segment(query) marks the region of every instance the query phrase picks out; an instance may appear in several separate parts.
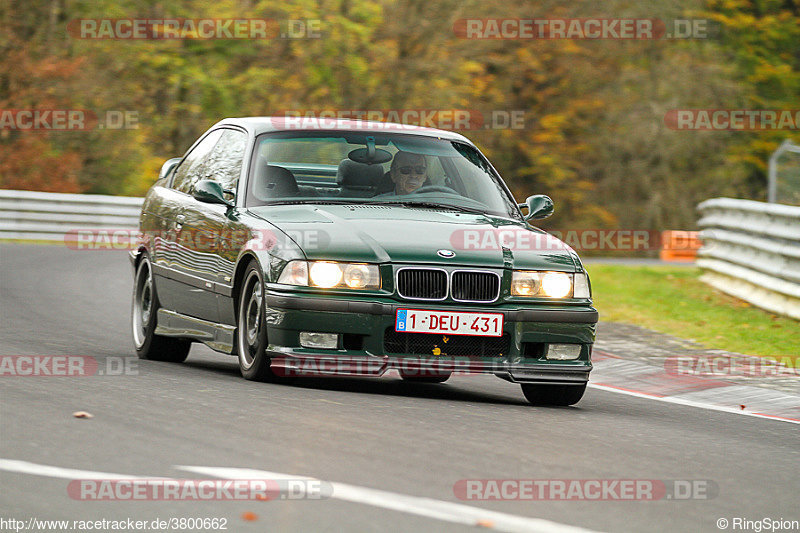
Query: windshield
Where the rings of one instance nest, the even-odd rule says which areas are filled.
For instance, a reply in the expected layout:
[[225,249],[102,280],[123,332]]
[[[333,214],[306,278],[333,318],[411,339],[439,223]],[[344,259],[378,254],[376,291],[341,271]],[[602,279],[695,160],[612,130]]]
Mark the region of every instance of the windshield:
[[416,205],[488,214],[511,218],[520,218],[515,203],[487,162],[475,148],[463,143],[415,135],[362,132],[281,132],[262,135],[257,139],[248,184],[246,203],[248,207],[280,203],[368,203]]

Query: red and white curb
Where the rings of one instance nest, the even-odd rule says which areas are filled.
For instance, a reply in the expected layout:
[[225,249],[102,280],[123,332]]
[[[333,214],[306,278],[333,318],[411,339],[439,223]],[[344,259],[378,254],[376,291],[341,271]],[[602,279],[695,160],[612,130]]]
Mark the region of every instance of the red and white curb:
[[593,369],[589,386],[597,389],[665,402],[755,417],[800,424],[800,396],[761,387],[730,382],[720,379],[688,375],[677,375],[669,373],[663,368],[648,364],[624,359],[596,349],[592,353]]

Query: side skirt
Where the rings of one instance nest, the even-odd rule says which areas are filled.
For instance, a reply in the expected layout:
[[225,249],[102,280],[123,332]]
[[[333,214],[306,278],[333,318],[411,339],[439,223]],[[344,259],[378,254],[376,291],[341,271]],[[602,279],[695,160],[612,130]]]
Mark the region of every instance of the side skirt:
[[204,343],[214,350],[229,354],[234,354],[236,328],[233,326],[215,323],[184,315],[169,310],[159,309],[157,315],[157,325],[155,333],[162,336],[189,338]]

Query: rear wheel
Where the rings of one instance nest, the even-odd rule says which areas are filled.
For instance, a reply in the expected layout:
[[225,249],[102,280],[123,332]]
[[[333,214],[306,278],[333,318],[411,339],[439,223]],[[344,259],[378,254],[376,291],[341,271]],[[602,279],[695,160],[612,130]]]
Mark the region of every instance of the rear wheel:
[[586,383],[578,385],[549,385],[521,384],[522,391],[527,400],[533,405],[569,406],[577,403],[581,400],[586,388]]
[[261,270],[256,262],[252,262],[246,270],[238,301],[237,344],[240,370],[243,377],[249,380],[262,381],[277,381],[277,377],[270,368],[270,360],[266,355],[267,338],[266,321],[266,301]]
[[405,381],[420,383],[442,383],[448,380],[451,376],[451,372],[447,372],[439,374],[433,375],[420,376],[404,374],[402,371],[400,374],[402,379]]
[[153,277],[151,264],[146,254],[141,260],[136,271],[132,302],[131,322],[133,339],[138,357],[142,359],[171,362],[183,362],[187,357],[192,343],[186,340],[158,335],[154,333],[157,320],[157,312],[160,306]]

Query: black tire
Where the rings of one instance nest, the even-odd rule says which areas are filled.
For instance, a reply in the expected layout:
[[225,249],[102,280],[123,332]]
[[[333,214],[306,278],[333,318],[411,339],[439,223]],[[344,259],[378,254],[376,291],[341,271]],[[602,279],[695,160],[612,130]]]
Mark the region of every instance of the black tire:
[[406,381],[418,383],[442,383],[446,381],[451,377],[452,373],[450,372],[446,372],[438,375],[426,376],[421,376],[407,375],[400,371],[400,375],[403,380]]
[[247,267],[239,295],[237,314],[237,348],[240,370],[243,377],[247,380],[276,382],[284,380],[275,375],[270,366],[270,360],[266,354],[267,340],[266,315],[266,302],[262,272],[257,262],[254,261]]
[[527,400],[533,405],[567,406],[576,404],[581,400],[586,388],[586,383],[579,385],[549,385],[521,384],[522,391]]
[[132,299],[131,324],[133,341],[139,359],[170,362],[183,362],[187,357],[191,347],[191,341],[177,338],[161,336],[154,333],[157,319],[157,312],[160,306],[152,273],[152,268],[149,258],[146,254],[139,262],[134,280],[134,287]]

